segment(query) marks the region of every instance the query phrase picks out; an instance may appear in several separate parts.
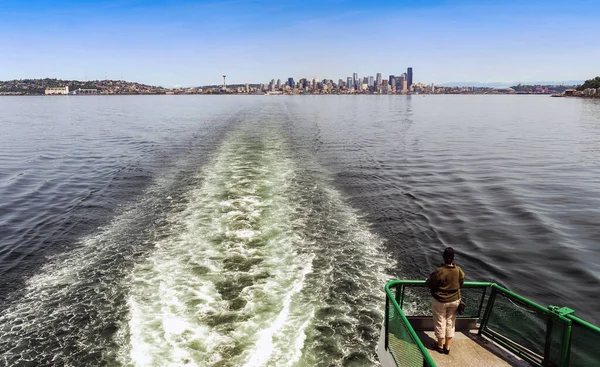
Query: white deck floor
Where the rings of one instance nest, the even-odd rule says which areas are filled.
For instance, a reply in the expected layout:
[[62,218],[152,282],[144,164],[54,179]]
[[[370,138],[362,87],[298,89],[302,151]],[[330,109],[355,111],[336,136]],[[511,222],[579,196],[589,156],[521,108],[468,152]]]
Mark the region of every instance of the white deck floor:
[[[417,334],[438,367],[448,367],[452,366],[469,367],[503,367],[507,366],[522,367],[530,367],[530,365],[519,357],[486,339],[477,335],[477,330],[468,331],[466,330],[461,331],[457,330],[451,346],[451,351],[449,355],[442,354],[431,349],[430,345],[435,342],[435,337],[433,331],[417,331]],[[378,354],[382,367],[395,367],[396,364],[391,354],[384,349],[384,331],[382,328],[378,349]],[[399,352],[404,354],[401,358],[409,360],[419,359],[420,354],[413,344],[406,343],[406,348],[400,348]],[[390,344],[405,343],[391,336]]]
[[[517,366],[530,367],[529,364],[510,352],[500,347],[484,338],[477,335],[477,330],[469,331],[459,331],[457,330],[451,346],[450,354],[446,355],[433,350],[429,349],[429,353],[438,367],[454,366],[475,367],[487,366],[492,367]],[[433,331],[418,331],[417,334],[425,346],[429,348],[430,345],[435,342],[435,337]]]

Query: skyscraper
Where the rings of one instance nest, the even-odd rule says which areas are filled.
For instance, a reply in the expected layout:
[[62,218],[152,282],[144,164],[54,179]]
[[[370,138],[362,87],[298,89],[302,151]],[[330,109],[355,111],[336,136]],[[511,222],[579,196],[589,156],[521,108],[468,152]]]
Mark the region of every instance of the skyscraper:
[[288,77],[288,85],[290,88],[294,88],[295,87],[295,83],[294,78],[290,77],[289,79]]
[[376,87],[380,87],[382,84],[382,75],[381,73],[377,73],[376,76]]
[[350,89],[354,89],[354,87],[353,78],[351,77],[347,77],[347,88]]
[[357,73],[353,73],[353,84],[355,89],[359,88],[358,87],[359,82],[358,78],[358,74]]
[[374,78],[373,76],[369,76],[368,79],[368,83],[369,87],[373,87],[374,85]]
[[407,93],[408,89],[407,84],[408,86],[406,75],[406,73],[404,73],[400,76],[399,81],[399,82],[397,85],[397,89],[398,89],[402,91],[402,93]]
[[407,70],[407,83],[409,89],[413,83],[413,71],[412,67],[408,67]]

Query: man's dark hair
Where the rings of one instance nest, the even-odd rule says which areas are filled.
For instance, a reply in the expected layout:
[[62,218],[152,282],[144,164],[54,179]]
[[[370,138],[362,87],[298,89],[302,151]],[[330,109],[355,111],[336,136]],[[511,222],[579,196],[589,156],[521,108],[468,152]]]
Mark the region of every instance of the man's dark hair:
[[452,247],[447,247],[444,251],[443,255],[444,263],[447,264],[451,264],[454,260],[454,251]]

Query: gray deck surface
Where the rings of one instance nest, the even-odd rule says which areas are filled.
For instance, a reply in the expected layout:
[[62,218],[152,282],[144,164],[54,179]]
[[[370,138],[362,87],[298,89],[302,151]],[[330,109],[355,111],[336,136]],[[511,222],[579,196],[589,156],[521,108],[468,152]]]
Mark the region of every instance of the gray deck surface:
[[417,334],[425,346],[429,349],[429,353],[438,367],[454,366],[475,367],[501,367],[508,366],[529,367],[529,364],[510,352],[498,346],[484,338],[477,335],[477,330],[469,331],[466,330],[462,331],[457,330],[451,346],[451,350],[449,355],[442,354],[431,349],[430,346],[436,339],[433,331],[417,331]]

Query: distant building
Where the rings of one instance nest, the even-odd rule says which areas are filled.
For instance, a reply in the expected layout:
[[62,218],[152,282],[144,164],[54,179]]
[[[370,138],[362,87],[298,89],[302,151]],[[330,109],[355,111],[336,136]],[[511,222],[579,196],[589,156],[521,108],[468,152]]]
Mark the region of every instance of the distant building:
[[412,67],[408,67],[407,70],[407,80],[408,88],[410,88],[413,84],[413,69]]
[[354,87],[353,78],[351,77],[347,77],[347,88],[350,89],[354,89]]
[[353,73],[353,85],[355,89],[358,89],[359,82],[358,78],[358,74],[357,73]]
[[69,94],[69,90],[68,86],[64,86],[66,87],[56,87],[46,88],[45,91],[45,95],[67,95]]
[[376,87],[381,87],[382,83],[382,75],[381,73],[377,73],[376,76]]
[[288,77],[288,86],[292,88],[296,87],[295,86],[295,83],[294,78],[290,77],[289,79]]
[[[71,92],[72,95],[93,95],[98,94],[98,90],[96,89],[86,89],[78,88],[78,89]],[[47,92],[46,94],[48,94]]]
[[399,78],[399,82],[397,85],[397,89],[399,89],[403,92],[401,93],[407,93],[408,91],[408,84],[407,80],[406,73],[403,73]]
[[368,79],[368,83],[369,87],[373,87],[374,85],[374,78],[373,76],[369,76]]
[[515,90],[511,88],[507,87],[508,88],[496,88],[493,90],[497,93],[506,94],[514,94],[515,92]]

